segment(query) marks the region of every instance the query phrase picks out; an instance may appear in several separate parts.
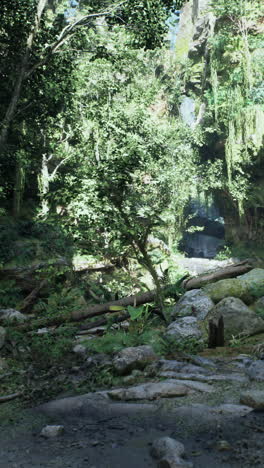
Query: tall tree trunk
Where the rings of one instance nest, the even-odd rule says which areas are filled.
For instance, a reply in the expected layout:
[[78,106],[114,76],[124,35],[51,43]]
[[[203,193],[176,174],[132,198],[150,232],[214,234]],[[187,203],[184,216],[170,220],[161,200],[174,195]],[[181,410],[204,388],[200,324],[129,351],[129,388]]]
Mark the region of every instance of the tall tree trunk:
[[44,154],[42,157],[42,163],[41,172],[38,178],[39,191],[41,203],[41,216],[47,216],[49,211],[49,205],[47,200],[46,197],[49,191],[50,176],[49,171],[48,164],[49,158]]
[[19,217],[21,212],[21,208],[23,196],[24,188],[25,176],[25,172],[23,164],[21,160],[18,155],[18,158],[16,162],[15,175],[15,180],[13,198],[13,216],[15,217]]
[[38,30],[42,14],[46,5],[49,0],[39,0],[36,13],[35,20],[34,29],[29,35],[27,41],[26,48],[23,58],[22,56],[21,64],[19,69],[17,78],[15,83],[13,93],[10,102],[1,126],[0,137],[0,152],[2,151],[5,145],[7,137],[9,127],[14,117],[21,94],[22,86],[24,80],[26,75],[29,58],[35,36]]

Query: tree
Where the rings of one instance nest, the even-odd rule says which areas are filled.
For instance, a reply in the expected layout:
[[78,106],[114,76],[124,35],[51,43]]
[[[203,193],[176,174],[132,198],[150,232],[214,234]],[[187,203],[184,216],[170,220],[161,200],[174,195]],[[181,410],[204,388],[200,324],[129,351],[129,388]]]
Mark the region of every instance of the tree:
[[[83,50],[90,55],[90,59],[102,55],[106,50],[100,43],[100,36],[96,19],[102,18],[106,27],[113,28],[115,24],[120,22],[120,17],[129,18],[132,2],[120,2],[100,1],[75,3],[75,8],[68,10],[68,2],[64,0],[56,1],[39,0],[21,1],[15,0],[11,2],[3,0],[0,7],[1,14],[2,59],[1,79],[3,100],[0,109],[1,126],[0,131],[0,151],[3,160],[9,160],[3,175],[3,183],[8,194],[14,184],[14,215],[20,215],[24,186],[37,189],[37,182],[44,173],[43,161],[54,161],[54,167],[50,168],[51,175],[62,159],[56,157],[52,147],[52,159],[48,146],[54,147],[56,143],[47,138],[47,123],[64,127],[67,134],[70,126],[71,139],[75,138],[73,127],[75,120],[73,99],[75,83],[77,79],[76,66],[79,55]],[[135,13],[128,26],[122,18],[123,27],[129,28],[130,37],[142,37],[140,45],[144,44],[152,47],[160,41],[165,28],[164,23],[150,34],[145,27],[150,19],[151,10],[146,2],[134,2],[134,12],[140,12],[142,8],[148,8],[149,14],[143,18]],[[158,0],[152,2],[153,12],[160,11],[160,17],[154,20],[163,23],[165,11],[162,6],[169,7],[174,2]],[[43,197],[47,188],[42,191],[45,184],[43,180],[39,185]],[[65,118],[65,114],[71,115],[70,122]],[[39,151],[43,154],[41,163],[38,155]],[[61,158],[65,161],[65,153]],[[63,135],[61,142],[65,140]]]

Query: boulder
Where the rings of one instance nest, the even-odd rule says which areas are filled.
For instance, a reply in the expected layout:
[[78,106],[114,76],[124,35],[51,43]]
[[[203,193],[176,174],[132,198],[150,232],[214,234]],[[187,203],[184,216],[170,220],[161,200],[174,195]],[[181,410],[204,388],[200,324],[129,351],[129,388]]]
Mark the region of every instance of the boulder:
[[259,360],[252,362],[246,370],[247,375],[248,375],[251,380],[260,381],[264,381],[264,361],[262,360]]
[[171,315],[174,319],[178,316],[184,317],[189,316],[195,316],[198,320],[202,320],[206,317],[208,313],[214,306],[214,304],[210,297],[208,297],[204,291],[200,289],[195,289],[186,292],[180,299],[173,309]]
[[20,312],[14,309],[0,309],[0,323],[4,323],[5,321],[14,322],[16,321],[20,323],[24,322],[28,320],[28,317]]
[[74,353],[82,357],[86,357],[88,353],[88,351],[87,347],[84,346],[80,344],[78,344],[73,347],[73,353]]
[[198,318],[189,316],[188,317],[184,317],[176,320],[169,325],[166,331],[166,335],[176,340],[181,340],[187,338],[191,338],[202,339],[202,333],[199,327]]
[[256,268],[238,277],[238,279],[246,290],[248,295],[253,298],[259,298],[263,296],[264,296],[264,269],[258,268]]
[[234,297],[239,298],[245,302],[245,303],[250,304],[256,299],[262,297],[264,294],[264,269],[256,268],[236,278],[232,278],[221,280],[203,287],[203,291],[211,298],[213,302],[218,302],[227,297]]
[[0,326],[0,350],[4,345],[6,336],[6,332],[5,328],[4,328]]
[[153,443],[150,452],[153,457],[159,460],[158,464],[158,468],[192,468],[193,464],[183,459],[182,456],[184,456],[185,450],[184,445],[176,440],[169,437],[161,437],[163,438],[156,439]]
[[252,306],[253,310],[258,313],[262,312],[264,316],[264,296],[260,297]]
[[119,375],[122,375],[130,372],[134,369],[142,369],[148,364],[158,359],[157,355],[154,352],[151,346],[143,345],[144,346],[133,347],[129,347],[120,351],[116,355],[113,360],[113,366],[116,371]]
[[240,399],[240,403],[248,406],[255,409],[260,410],[264,410],[264,391],[260,391],[252,390],[251,391],[245,392],[241,394]]
[[210,297],[213,302],[217,303],[226,297],[230,297],[245,298],[246,294],[246,290],[245,285],[236,278],[231,278],[227,279],[223,279],[211,284],[206,285],[202,288],[205,294]]
[[94,366],[97,367],[107,367],[112,365],[112,361],[111,357],[107,354],[103,353],[99,353],[92,356],[88,357],[85,362],[84,367],[89,368]]
[[250,336],[264,331],[264,320],[257,316],[255,312],[245,305],[239,298],[233,297],[228,297],[223,299],[211,310],[206,319],[207,322],[211,319],[219,320],[222,315],[224,323],[224,335],[225,339],[230,339],[234,336],[240,335]]

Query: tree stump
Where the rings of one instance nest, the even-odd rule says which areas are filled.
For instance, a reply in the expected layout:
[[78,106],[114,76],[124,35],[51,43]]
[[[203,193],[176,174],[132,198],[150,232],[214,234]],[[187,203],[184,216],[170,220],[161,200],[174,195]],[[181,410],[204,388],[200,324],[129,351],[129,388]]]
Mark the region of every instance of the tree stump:
[[209,333],[208,344],[208,348],[223,347],[224,345],[224,323],[223,316],[221,316],[217,321],[213,320],[209,320]]

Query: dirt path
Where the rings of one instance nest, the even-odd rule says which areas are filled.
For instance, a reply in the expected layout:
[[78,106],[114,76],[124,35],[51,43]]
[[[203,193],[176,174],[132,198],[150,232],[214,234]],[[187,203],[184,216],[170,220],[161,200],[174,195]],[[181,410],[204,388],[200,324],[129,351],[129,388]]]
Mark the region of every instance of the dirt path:
[[[264,449],[263,444],[264,414],[252,412],[244,416],[234,416],[219,415],[214,418],[208,416],[204,408],[202,409],[203,415],[189,408],[185,415],[180,417],[177,413],[173,415],[164,411],[149,415],[141,411],[128,416],[114,411],[106,416],[102,414],[61,416],[57,415],[52,418],[40,418],[36,412],[29,411],[20,422],[13,426],[5,429],[1,436],[0,463],[0,468],[35,468],[39,467],[88,468],[138,468],[157,467],[157,462],[151,458],[149,451],[151,444],[157,437],[170,436],[184,443],[188,460],[192,460],[195,468],[264,467]],[[39,435],[44,423],[63,424],[65,428],[65,434],[55,439],[45,439]],[[226,446],[230,445],[230,449],[221,451],[221,441],[226,441]]]
[[[186,451],[186,459],[193,463],[194,468],[239,468],[264,467],[264,412],[254,411],[239,405],[239,392],[255,387],[256,383],[222,381],[213,384],[215,391],[209,394],[197,392],[186,397],[155,400],[150,402],[114,402],[96,393],[59,400],[34,409],[27,409],[16,422],[1,427],[0,458],[0,468],[35,468],[39,467],[74,468],[144,468],[157,466],[157,461],[152,459],[150,455],[151,444],[157,438],[167,436],[175,438],[184,444]],[[41,429],[47,424],[64,425],[64,434],[53,439],[45,439],[40,435]],[[231,372],[230,363],[221,363],[221,372]],[[258,389],[263,389],[264,382],[256,384]],[[14,402],[14,417],[17,411]]]

